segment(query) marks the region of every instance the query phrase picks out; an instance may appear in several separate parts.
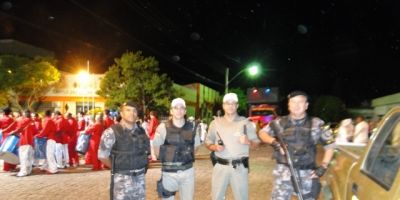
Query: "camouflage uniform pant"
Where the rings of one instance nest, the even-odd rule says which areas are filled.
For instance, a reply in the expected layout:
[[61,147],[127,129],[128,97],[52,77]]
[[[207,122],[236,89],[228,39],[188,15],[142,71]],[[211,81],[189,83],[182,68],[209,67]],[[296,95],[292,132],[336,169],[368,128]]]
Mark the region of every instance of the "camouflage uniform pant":
[[[271,200],[290,200],[293,193],[293,195],[295,195],[291,180],[291,175],[290,171],[288,167],[282,164],[277,164],[274,170],[273,169],[273,174],[275,178],[273,192],[272,190]],[[312,185],[312,179],[310,178],[312,171],[313,170],[299,170],[300,178],[302,189],[302,194],[305,194],[310,193]],[[306,198],[306,200],[315,200],[312,198]]]
[[114,200],[144,200],[145,198],[145,179],[144,174],[139,175],[137,176],[133,176],[115,173],[114,178],[113,199]]

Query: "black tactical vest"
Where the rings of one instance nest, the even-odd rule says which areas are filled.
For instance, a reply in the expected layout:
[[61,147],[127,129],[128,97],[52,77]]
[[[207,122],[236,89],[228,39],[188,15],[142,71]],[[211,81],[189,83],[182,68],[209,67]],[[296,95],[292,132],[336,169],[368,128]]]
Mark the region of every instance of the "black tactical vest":
[[[293,163],[295,168],[302,169],[313,169],[316,165],[315,161],[316,153],[316,146],[311,135],[312,121],[310,117],[300,120],[290,120],[288,116],[283,116],[279,122],[279,126],[278,130],[273,129],[276,134],[281,134],[282,138],[287,145],[289,151],[292,156]],[[278,163],[283,164],[287,164],[284,158],[279,152],[275,152],[275,156]]]
[[195,133],[194,129],[193,124],[189,122],[185,122],[184,126],[181,128],[175,127],[170,119],[166,124],[166,136],[164,144],[160,146],[160,159],[163,164],[168,163],[179,163],[183,164],[192,163],[194,160],[194,141]]
[[115,158],[114,163],[114,171],[116,172],[128,170],[134,170],[141,169],[147,166],[148,162],[148,156],[150,152],[150,144],[149,139],[142,127],[138,126],[133,130],[124,129],[120,124],[116,124],[111,127],[115,135],[116,140],[112,148],[111,152]]

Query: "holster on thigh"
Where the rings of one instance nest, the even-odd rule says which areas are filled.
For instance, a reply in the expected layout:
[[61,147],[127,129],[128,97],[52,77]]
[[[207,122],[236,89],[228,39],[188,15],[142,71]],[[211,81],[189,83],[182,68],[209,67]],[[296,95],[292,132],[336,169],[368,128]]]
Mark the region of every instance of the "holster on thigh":
[[157,187],[158,197],[163,198],[167,198],[171,196],[174,196],[176,192],[177,191],[172,192],[165,189],[162,183],[162,179],[161,179],[157,181]]
[[319,178],[313,178],[312,180],[312,184],[311,189],[309,193],[303,195],[305,199],[318,199],[319,194],[321,190],[321,184]]

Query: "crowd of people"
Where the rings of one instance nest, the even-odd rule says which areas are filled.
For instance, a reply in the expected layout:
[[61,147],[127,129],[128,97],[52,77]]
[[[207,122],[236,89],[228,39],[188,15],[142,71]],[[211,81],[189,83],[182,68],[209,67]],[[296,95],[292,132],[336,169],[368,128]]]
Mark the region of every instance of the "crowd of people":
[[17,141],[14,147],[7,149],[3,148],[2,154],[15,156],[15,159],[9,160],[10,156],[4,159],[3,171],[13,172],[17,171],[17,163],[19,166],[18,177],[26,176],[32,173],[32,167],[37,167],[49,174],[54,174],[58,172],[58,169],[62,169],[70,167],[77,167],[79,164],[79,155],[76,149],[78,139],[81,134],[85,134],[90,136],[88,150],[85,154],[85,165],[93,165],[93,170],[98,170],[102,169],[102,165],[97,157],[97,153],[100,142],[100,138],[104,130],[115,123],[109,114],[109,110],[105,110],[104,114],[90,115],[86,115],[82,112],[77,113],[76,118],[70,113],[63,114],[59,111],[52,112],[51,110],[46,110],[42,119],[39,114],[26,110],[22,113],[16,111],[12,112],[11,108],[7,107],[1,112],[0,123],[0,128],[2,135],[1,140],[1,144],[11,144],[12,140]]
[[338,143],[347,143],[362,144],[366,144],[369,140],[372,130],[371,131],[372,128],[363,116],[357,116],[354,120],[354,121],[350,118],[345,119],[341,121],[337,130],[336,141]]
[[[186,101],[181,98],[176,98],[171,101],[168,120],[159,122],[156,112],[150,111],[150,115],[140,120],[140,107],[134,102],[121,103],[118,120],[112,120],[107,109],[103,114],[88,117],[78,112],[76,120],[69,112],[65,116],[59,112],[46,111],[44,120],[41,120],[39,115],[27,111],[21,116],[13,116],[9,108],[5,109],[0,124],[3,134],[3,142],[10,135],[20,136],[19,147],[20,170],[17,176],[25,176],[31,173],[32,164],[39,165],[50,174],[57,173],[57,169],[79,165],[79,160],[75,147],[81,134],[90,135],[90,145],[85,157],[85,164],[93,164],[93,170],[99,170],[110,167],[111,176],[110,195],[111,199],[146,199],[146,189],[145,176],[149,162],[159,160],[161,164],[161,176],[157,184],[158,196],[162,199],[174,199],[178,191],[181,200],[194,199],[194,192],[196,187],[194,162],[195,149],[202,144],[212,152],[210,157],[213,162],[211,185],[211,195],[213,200],[225,199],[227,188],[230,187],[235,200],[248,200],[249,151],[262,142],[272,146],[277,164],[273,172],[275,178],[272,199],[290,199],[293,193],[301,194],[308,200],[317,199],[320,187],[319,178],[323,176],[329,165],[335,146],[335,139],[331,131],[323,128],[324,123],[320,118],[307,115],[309,97],[304,91],[294,91],[288,95],[288,106],[289,114],[275,119],[257,133],[254,125],[245,117],[239,115],[237,111],[239,106],[237,94],[233,93],[225,94],[222,100],[223,114],[219,112],[208,127],[204,121],[186,117]],[[33,142],[34,138],[46,138],[47,142],[45,160],[37,160],[34,155],[36,147]],[[286,149],[293,161],[292,165],[303,188],[296,189],[292,184],[288,161],[284,159],[289,157],[282,149]],[[325,151],[322,162],[316,162],[316,144],[323,144]],[[5,163],[4,171],[15,170],[15,165]]]

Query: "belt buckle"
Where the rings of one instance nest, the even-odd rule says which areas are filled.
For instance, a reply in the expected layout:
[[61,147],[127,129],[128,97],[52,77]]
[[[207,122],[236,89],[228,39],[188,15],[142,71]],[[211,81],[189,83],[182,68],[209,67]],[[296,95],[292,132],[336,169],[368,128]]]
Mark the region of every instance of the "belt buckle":
[[144,169],[143,167],[142,169],[136,170],[130,170],[130,173],[134,175],[135,176],[142,172]]

